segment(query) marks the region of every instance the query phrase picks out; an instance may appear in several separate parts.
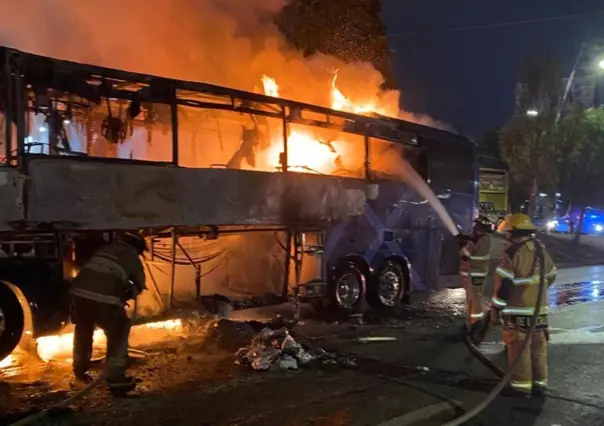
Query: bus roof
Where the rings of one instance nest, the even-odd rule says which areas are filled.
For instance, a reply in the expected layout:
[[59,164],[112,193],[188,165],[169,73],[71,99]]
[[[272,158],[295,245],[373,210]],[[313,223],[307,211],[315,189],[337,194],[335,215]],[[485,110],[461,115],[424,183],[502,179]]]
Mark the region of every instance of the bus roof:
[[[408,121],[374,114],[370,115],[359,115],[324,107],[206,83],[180,80],[85,64],[42,56],[0,46],[0,55],[6,58],[9,64],[19,68],[25,84],[30,84],[57,89],[80,96],[92,102],[99,103],[102,97],[108,97],[131,100],[135,98],[168,105],[172,104],[211,109],[228,110],[285,119],[289,122],[334,129],[348,133],[363,135],[400,143],[418,144],[423,139],[437,139],[454,144],[476,146],[475,142],[464,136],[439,129]],[[303,112],[315,113],[325,115],[326,120],[302,118]],[[190,99],[191,92],[200,95],[200,100]],[[188,100],[179,96],[186,91]],[[5,71],[0,70],[0,75]]]

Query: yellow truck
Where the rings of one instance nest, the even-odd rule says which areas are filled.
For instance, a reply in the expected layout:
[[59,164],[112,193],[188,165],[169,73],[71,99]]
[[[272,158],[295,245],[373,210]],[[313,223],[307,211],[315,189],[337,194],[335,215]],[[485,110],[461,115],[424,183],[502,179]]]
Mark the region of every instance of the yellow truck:
[[509,209],[509,179],[507,170],[501,169],[479,168],[479,213],[487,217],[497,226],[505,217],[508,213]]

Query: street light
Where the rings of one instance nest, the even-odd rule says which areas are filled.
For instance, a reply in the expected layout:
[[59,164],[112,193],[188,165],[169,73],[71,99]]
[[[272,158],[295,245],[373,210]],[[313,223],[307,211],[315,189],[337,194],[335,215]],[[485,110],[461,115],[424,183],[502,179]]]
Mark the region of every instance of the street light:
[[537,110],[533,109],[530,109],[526,111],[526,115],[531,117],[535,117],[539,115],[539,112]]

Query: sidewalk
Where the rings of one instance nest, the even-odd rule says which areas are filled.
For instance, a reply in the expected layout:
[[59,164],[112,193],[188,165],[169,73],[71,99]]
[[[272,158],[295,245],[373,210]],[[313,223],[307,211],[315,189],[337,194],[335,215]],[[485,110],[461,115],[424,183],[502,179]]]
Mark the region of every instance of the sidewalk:
[[565,234],[553,234],[547,235],[543,234],[538,237],[545,245],[559,268],[564,268],[593,265],[604,264],[604,236],[583,235],[578,247],[571,243],[573,236]]

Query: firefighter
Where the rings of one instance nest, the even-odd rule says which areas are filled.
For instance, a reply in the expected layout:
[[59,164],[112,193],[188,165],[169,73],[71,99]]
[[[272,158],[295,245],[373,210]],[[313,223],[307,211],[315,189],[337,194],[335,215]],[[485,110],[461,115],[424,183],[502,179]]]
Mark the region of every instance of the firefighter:
[[484,308],[483,289],[489,266],[491,241],[490,233],[492,230],[492,224],[485,216],[480,216],[474,222],[474,226],[472,236],[467,239],[461,249],[461,254],[460,273],[462,282],[466,292],[468,319],[468,324],[471,340],[476,343],[480,340],[478,335],[484,327],[485,312]]
[[135,380],[125,376],[128,357],[128,340],[130,329],[130,321],[125,308],[127,301],[134,298],[146,288],[144,270],[140,257],[146,249],[146,243],[142,236],[132,233],[125,233],[118,237],[117,242],[105,245],[95,252],[73,281],[70,291],[72,298],[72,320],[75,325],[73,352],[73,370],[77,379],[86,382],[92,381],[87,373],[92,355],[93,333],[96,325],[104,330],[107,340],[106,374],[105,379],[111,391],[115,393],[123,393],[135,389]]
[[[523,343],[531,326],[531,322],[538,296],[541,268],[544,274],[545,282],[536,329],[532,339],[521,358],[505,394],[512,396],[530,397],[531,395],[544,396],[548,378],[547,356],[548,328],[548,307],[547,290],[555,279],[557,272],[556,267],[547,251],[534,235],[536,228],[526,214],[511,214],[499,226],[499,232],[504,233],[510,244],[501,255],[495,273],[493,285],[493,296],[491,300],[492,312],[495,320],[501,320],[503,324],[503,336],[507,350],[510,367],[521,354]],[[540,264],[538,252],[540,248],[543,253],[543,265]]]

